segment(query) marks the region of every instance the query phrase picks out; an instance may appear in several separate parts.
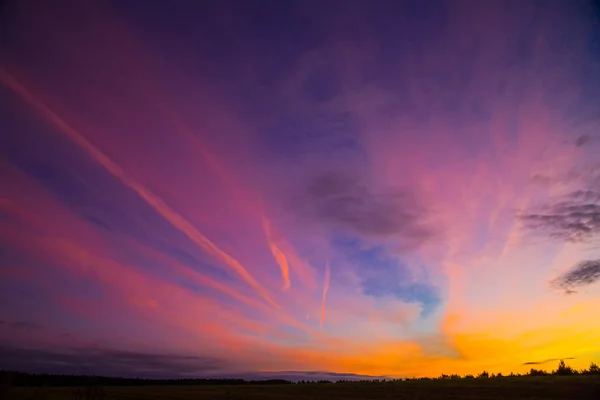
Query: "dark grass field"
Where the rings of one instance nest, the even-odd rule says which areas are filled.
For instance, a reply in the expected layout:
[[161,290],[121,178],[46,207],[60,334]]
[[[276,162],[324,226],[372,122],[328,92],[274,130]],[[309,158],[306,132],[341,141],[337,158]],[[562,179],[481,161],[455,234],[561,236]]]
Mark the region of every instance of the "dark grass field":
[[113,399],[126,400],[147,399],[151,400],[224,399],[238,400],[247,399],[304,399],[308,400],[325,399],[409,399],[413,400],[454,399],[492,400],[499,399],[565,399],[574,400],[595,399],[600,400],[600,377],[579,376],[563,377],[551,376],[544,377],[501,378],[451,381],[446,380],[365,383],[307,384],[218,386],[142,386],[132,387],[122,386],[104,387],[97,396],[85,396],[75,388],[13,388],[6,399],[22,400],[29,399],[51,400],[56,399]]

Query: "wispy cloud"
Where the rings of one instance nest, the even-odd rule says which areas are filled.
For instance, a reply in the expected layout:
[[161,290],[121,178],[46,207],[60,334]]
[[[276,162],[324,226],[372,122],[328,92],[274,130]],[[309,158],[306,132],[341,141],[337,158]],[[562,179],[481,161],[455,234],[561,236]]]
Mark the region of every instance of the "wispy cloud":
[[247,379],[254,379],[258,380],[265,379],[282,379],[294,381],[310,380],[308,381],[325,380],[335,381],[346,380],[354,381],[358,380],[389,379],[389,377],[383,376],[365,375],[349,373],[338,373],[323,371],[273,371],[271,372],[252,372],[235,375]]
[[262,226],[265,233],[266,239],[269,247],[272,253],[274,258],[279,266],[281,270],[283,281],[284,281],[283,290],[289,289],[291,285],[289,273],[289,265],[286,256],[283,252],[277,245],[275,242],[270,221],[263,215],[262,218]]
[[571,360],[576,359],[573,357],[568,357],[564,358],[555,358],[547,359],[539,361],[532,361],[523,363],[523,365],[539,365],[562,360]]
[[325,307],[326,303],[327,293],[329,289],[330,281],[331,270],[330,269],[329,260],[327,260],[325,266],[325,275],[324,279],[322,299],[321,310],[320,327],[322,327],[325,319]]
[[406,247],[411,247],[419,244],[432,236],[432,231],[425,223],[426,211],[412,192],[406,190],[392,189],[373,190],[368,183],[357,176],[353,176],[343,172],[327,171],[314,177],[307,183],[306,198],[302,200],[303,207],[302,211],[316,219],[330,225],[334,229],[344,229],[361,236],[381,238],[393,237]]
[[7,370],[29,371],[38,373],[81,374],[126,377],[163,377],[204,376],[214,374],[224,370],[228,365],[226,361],[212,357],[208,357],[128,351],[108,348],[92,347],[24,348],[0,346],[0,368]]
[[87,139],[47,106],[38,98],[6,71],[0,68],[0,80],[46,118],[71,140],[88,152],[91,157],[113,175],[134,191],[174,226],[183,232],[197,245],[222,262],[252,287],[269,303],[277,308],[281,307],[271,298],[268,292],[238,261],[222,250],[200,232],[186,219],[175,211],[160,198],[140,183],[128,176],[123,169],[93,145]]
[[564,240],[568,242],[580,242],[590,240],[600,233],[600,192],[594,189],[587,190],[578,190],[571,193],[559,201],[542,207],[536,212],[532,212],[526,213],[520,216],[526,227],[532,230],[546,234],[551,238]]
[[583,134],[576,139],[575,143],[577,147],[581,147],[587,144],[591,141],[591,136],[588,134]]
[[26,321],[21,320],[17,321],[6,321],[2,320],[1,322],[0,320],[0,325],[1,325],[10,329],[16,330],[19,331],[25,330],[26,331],[37,330],[43,327],[40,326],[40,325]]
[[552,280],[551,284],[555,287],[564,290],[568,293],[572,292],[576,289],[590,285],[600,280],[600,260],[588,260],[580,262],[559,276]]

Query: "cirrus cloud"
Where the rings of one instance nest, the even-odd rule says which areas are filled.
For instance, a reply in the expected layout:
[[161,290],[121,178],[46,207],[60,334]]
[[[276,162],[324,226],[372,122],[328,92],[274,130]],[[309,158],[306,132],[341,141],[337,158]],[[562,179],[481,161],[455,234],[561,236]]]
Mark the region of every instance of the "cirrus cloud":
[[310,178],[306,186],[306,191],[300,203],[300,209],[302,213],[325,224],[333,230],[342,230],[365,238],[384,239],[392,237],[401,242],[403,247],[414,247],[433,236],[433,230],[426,223],[427,214],[424,206],[420,202],[416,193],[408,189],[386,188],[374,188],[358,176],[347,173],[328,171],[317,174]]
[[550,238],[564,240],[568,242],[581,242],[590,240],[600,232],[600,192],[591,189],[589,190],[578,190],[571,193],[562,200],[542,207],[536,212],[527,213],[521,216],[521,219],[527,228],[531,230],[541,232],[547,234]]
[[577,288],[587,286],[592,284],[599,280],[600,280],[600,260],[586,260],[580,262],[564,273],[560,275],[551,282],[553,286],[564,290],[568,293],[572,293],[576,287]]

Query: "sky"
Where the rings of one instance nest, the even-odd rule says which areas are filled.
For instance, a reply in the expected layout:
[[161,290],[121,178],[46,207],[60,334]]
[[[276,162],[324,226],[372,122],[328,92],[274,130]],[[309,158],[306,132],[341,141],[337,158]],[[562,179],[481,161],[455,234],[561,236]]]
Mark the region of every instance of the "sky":
[[167,2],[58,0],[53,2],[5,0],[0,7],[0,368],[28,371],[151,377],[215,377],[220,376],[352,379],[367,376],[408,377],[528,371],[531,367],[553,369],[560,358],[579,369],[600,361],[600,120],[600,6],[589,1],[183,1]]

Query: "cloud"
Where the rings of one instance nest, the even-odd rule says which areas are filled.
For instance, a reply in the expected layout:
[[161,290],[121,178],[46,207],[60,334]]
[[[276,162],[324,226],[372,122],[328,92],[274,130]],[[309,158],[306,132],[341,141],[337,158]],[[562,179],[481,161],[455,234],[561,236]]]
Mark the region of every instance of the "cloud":
[[326,262],[326,267],[324,280],[324,284],[322,298],[321,312],[320,325],[321,328],[323,324],[325,317],[325,306],[327,294],[329,288],[330,282],[330,278],[331,272],[330,268],[329,261]]
[[129,377],[168,379],[173,378],[241,378],[249,380],[284,379],[293,381],[308,380],[341,380],[382,379],[387,377],[350,373],[343,373],[323,371],[236,371],[236,366],[224,359],[210,356],[199,356],[163,353],[125,350],[95,346],[39,348],[26,348],[2,345],[0,349],[0,370],[12,370],[33,373],[41,373]]
[[548,359],[540,361],[532,361],[523,363],[523,365],[537,365],[564,360],[571,360],[576,359],[573,357],[568,357],[564,358],[556,358]]
[[577,147],[581,147],[588,143],[591,139],[591,136],[588,134],[583,134],[576,139],[575,143]]
[[0,325],[4,325],[10,329],[21,331],[32,331],[37,330],[41,328],[42,327],[38,325],[27,321],[18,320],[20,321],[0,321]]
[[[13,163],[50,191],[73,212],[101,229],[129,236],[175,258],[183,264],[195,268],[201,268],[203,272],[224,279],[228,277],[222,269],[213,266],[199,257],[194,256],[194,244],[185,236],[171,226],[152,208],[94,165],[90,163],[80,163],[76,169],[44,160],[34,154],[22,149],[16,150],[12,149],[10,156]],[[92,186],[88,181],[94,181]],[[44,147],[49,151],[49,146]]]
[[176,377],[194,374],[198,376],[213,374],[217,372],[222,372],[227,365],[225,361],[213,357],[187,356],[168,354],[128,351],[112,349],[88,347],[76,348],[63,347],[59,348],[27,348],[0,346],[0,369],[39,373],[48,372],[58,374],[92,374],[108,376],[135,377]]
[[328,171],[319,174],[310,179],[306,188],[306,201],[304,205],[314,218],[327,224],[334,229],[345,230],[364,237],[385,238],[393,237],[406,247],[413,247],[432,236],[432,230],[423,222],[426,216],[424,207],[420,205],[415,194],[408,190],[392,189],[373,190],[357,176],[347,173]]
[[526,228],[546,234],[555,239],[560,239],[569,242],[581,242],[590,240],[600,232],[600,192],[595,190],[577,190],[566,196],[563,201],[541,207],[538,212],[524,214],[520,216]]
[[349,373],[340,373],[321,371],[278,371],[276,372],[255,372],[240,374],[231,377],[240,377],[249,380],[276,379],[282,379],[292,381],[310,380],[308,381],[325,380],[335,381],[344,380],[351,380],[353,381],[367,379],[367,380],[376,379],[390,379],[385,376],[368,375]]
[[553,286],[560,289],[564,289],[568,293],[572,293],[574,288],[576,288],[589,285],[599,280],[600,280],[600,260],[586,260],[577,264],[568,271],[560,275],[551,282]]
[[36,111],[44,117],[64,135],[74,143],[87,152],[90,157],[124,185],[133,191],[174,227],[186,235],[196,245],[219,261],[255,290],[263,299],[276,308],[280,308],[279,304],[274,301],[269,293],[248,271],[241,263],[219,247],[204,235],[188,220],[171,207],[160,197],[127,174],[125,170],[90,142],[78,131],[51,109],[10,74],[4,70],[0,69],[0,79],[4,85],[11,89]]
[[261,220],[263,229],[264,230],[267,242],[273,256],[277,263],[280,267],[284,284],[282,290],[288,290],[291,285],[289,274],[289,264],[284,252],[278,247],[274,239],[271,224],[269,220],[263,215]]

